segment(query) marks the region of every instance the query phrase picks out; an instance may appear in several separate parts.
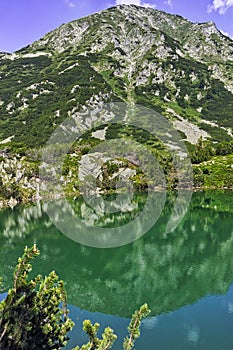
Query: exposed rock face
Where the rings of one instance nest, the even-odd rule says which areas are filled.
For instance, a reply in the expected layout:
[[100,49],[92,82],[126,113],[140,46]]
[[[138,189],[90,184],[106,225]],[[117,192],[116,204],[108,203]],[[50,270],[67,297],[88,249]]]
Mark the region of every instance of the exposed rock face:
[[39,185],[40,181],[38,176],[30,163],[25,160],[25,157],[21,158],[15,156],[13,157],[6,154],[1,154],[0,168],[0,208],[4,206],[8,206],[12,207],[21,202],[36,201],[40,199],[39,190]]

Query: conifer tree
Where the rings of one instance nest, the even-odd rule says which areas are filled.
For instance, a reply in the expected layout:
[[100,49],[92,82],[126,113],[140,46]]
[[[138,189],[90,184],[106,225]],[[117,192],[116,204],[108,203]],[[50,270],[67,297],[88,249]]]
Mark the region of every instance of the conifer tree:
[[62,282],[53,270],[48,276],[43,279],[41,275],[29,280],[28,275],[31,270],[31,260],[39,254],[39,251],[35,245],[31,248],[26,247],[22,257],[18,259],[18,263],[14,273],[13,287],[8,292],[6,299],[0,303],[0,350],[14,349],[17,350],[60,349],[65,345],[68,339],[67,334],[72,328],[74,324],[68,316],[68,311],[66,305],[66,297],[63,280]]
[[[25,247],[24,253],[22,257],[18,259],[18,264],[15,269],[13,279],[13,286],[8,292],[6,299],[0,302],[0,350],[44,350],[62,349],[66,345],[69,338],[67,334],[73,328],[74,324],[72,320],[68,317],[68,312],[66,304],[66,295],[64,286],[64,282],[60,280],[54,271],[44,278],[40,274],[31,280],[28,275],[32,268],[31,260],[40,253],[35,244],[32,248]],[[109,326],[105,329],[100,340],[97,334],[100,325],[98,323],[92,324],[90,320],[83,321],[83,329],[89,337],[89,342],[80,348],[77,346],[72,350],[110,350],[117,337]],[[150,311],[145,303],[140,309],[134,313],[128,328],[129,335],[125,340],[123,346],[124,350],[129,350],[133,349],[135,341],[140,335],[139,329],[142,318],[147,316]]]

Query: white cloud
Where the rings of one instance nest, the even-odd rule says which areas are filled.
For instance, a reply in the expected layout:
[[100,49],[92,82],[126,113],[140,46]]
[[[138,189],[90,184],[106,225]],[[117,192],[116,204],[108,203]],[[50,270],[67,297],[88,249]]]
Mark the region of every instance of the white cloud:
[[172,7],[173,7],[173,1],[171,0],[166,0],[165,3],[167,6]]
[[141,1],[139,0],[116,0],[116,5],[120,5],[124,4],[129,5],[129,4],[140,5]]
[[212,3],[213,4],[208,5],[207,10],[208,13],[210,13],[214,11],[219,13],[220,15],[224,15],[229,8],[233,7],[233,0],[213,0]]
[[145,8],[149,7],[155,9],[156,8],[156,4],[147,3],[141,2],[140,6],[147,7]]
[[135,5],[146,7],[156,8],[156,5],[154,4],[144,2],[141,0],[116,0],[116,5],[124,5],[122,4],[128,5],[132,4]]
[[233,37],[231,37],[229,33],[222,30],[220,30],[221,33],[226,36],[232,39],[233,39]]
[[70,8],[74,8],[75,6],[75,5],[72,1],[68,0],[65,0],[65,4],[67,4]]
[[229,37],[229,33],[222,30],[219,31],[224,35]]

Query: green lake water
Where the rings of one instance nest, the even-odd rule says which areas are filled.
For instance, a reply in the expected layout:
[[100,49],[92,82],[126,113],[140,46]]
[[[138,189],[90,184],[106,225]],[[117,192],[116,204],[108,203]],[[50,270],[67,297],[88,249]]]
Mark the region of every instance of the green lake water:
[[[47,274],[54,269],[66,285],[70,314],[77,324],[71,335],[71,340],[67,349],[85,340],[85,335],[80,332],[82,320],[88,318],[101,324],[102,328],[108,324],[118,333],[118,340],[114,346],[114,350],[120,350],[130,316],[135,309],[147,301],[152,312],[149,318],[142,322],[141,336],[136,345],[137,350],[173,350],[184,349],[213,350],[229,350],[233,348],[233,191],[208,191],[194,193],[188,210],[182,221],[173,232],[164,234],[165,228],[174,205],[174,197],[169,195],[158,221],[146,234],[132,243],[116,248],[92,248],[73,241],[60,232],[49,219],[43,205],[31,206],[22,206],[12,209],[0,210],[0,274],[3,278],[3,294],[12,284],[12,275],[17,259],[22,253],[25,245],[37,244],[42,254],[33,262],[33,273]],[[124,215],[111,214],[111,221],[123,224],[132,217],[124,212]],[[77,215],[83,210],[84,202],[81,198],[72,201],[72,205]],[[138,204],[138,210],[142,208],[146,198],[144,194],[138,194],[134,199]],[[59,204],[63,209],[63,202]]]

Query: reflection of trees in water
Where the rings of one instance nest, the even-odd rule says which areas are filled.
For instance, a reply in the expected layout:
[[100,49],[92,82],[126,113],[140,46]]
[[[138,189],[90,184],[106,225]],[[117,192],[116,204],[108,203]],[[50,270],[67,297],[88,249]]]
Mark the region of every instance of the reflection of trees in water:
[[47,216],[39,207],[18,208],[13,211],[7,210],[0,212],[1,241],[0,258],[3,263],[0,266],[0,273],[4,278],[4,286],[9,287],[12,269],[25,244],[30,245],[35,241],[41,250],[41,256],[34,265],[35,273],[43,271],[45,273],[53,269],[65,280],[69,298],[69,302],[87,310],[129,316],[132,310],[147,301],[154,315],[174,310],[183,305],[191,303],[207,294],[220,293],[225,293],[233,279],[233,260],[232,251],[233,247],[232,214],[228,210],[228,206],[233,197],[233,193],[221,194],[213,192],[207,194],[195,193],[188,213],[179,226],[174,232],[164,235],[163,230],[166,225],[171,208],[172,199],[167,204],[159,221],[146,235],[133,243],[125,246],[113,249],[98,249],[82,246],[70,240],[58,232],[50,222]]
[[[135,218],[140,212],[143,208],[147,199],[146,193],[134,195],[116,194],[105,196],[107,195],[96,197],[94,196],[90,197],[88,203],[84,202],[83,200],[77,199],[74,201],[69,201],[76,215],[79,219],[84,220],[87,224],[91,226],[110,227],[117,227],[125,224],[129,222]],[[61,201],[61,206],[63,206],[63,201]]]

